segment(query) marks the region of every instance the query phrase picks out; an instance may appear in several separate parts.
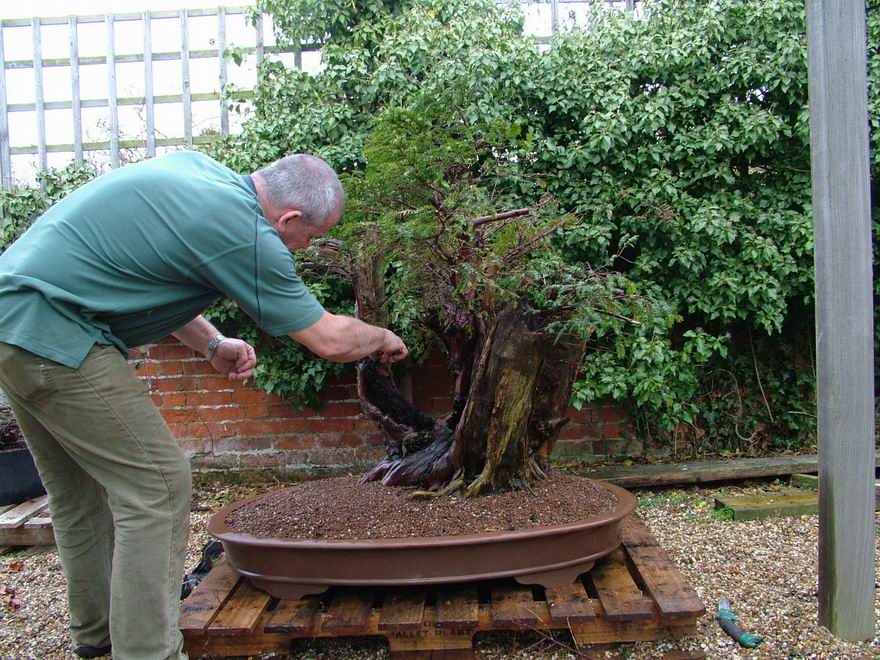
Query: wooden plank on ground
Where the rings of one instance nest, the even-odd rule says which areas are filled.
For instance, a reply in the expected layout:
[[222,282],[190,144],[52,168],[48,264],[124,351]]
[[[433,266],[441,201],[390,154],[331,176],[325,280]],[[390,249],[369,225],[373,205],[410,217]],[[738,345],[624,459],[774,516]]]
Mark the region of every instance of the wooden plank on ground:
[[612,553],[598,561],[586,578],[592,582],[604,611],[606,618],[610,621],[626,621],[650,619],[652,615],[650,605],[630,575],[623,550],[619,548]]
[[590,621],[595,619],[596,615],[590,599],[581,581],[579,580],[572,585],[545,589],[546,598],[552,621],[557,622],[568,623]]
[[24,526],[27,529],[40,529],[53,527],[51,517],[47,516],[35,516],[25,521]]
[[436,626],[440,628],[476,628],[479,624],[479,598],[477,588],[465,586],[463,587],[447,587],[438,591],[436,606]]
[[721,495],[715,498],[715,509],[728,508],[732,511],[734,520],[757,520],[772,517],[782,517],[818,514],[819,502],[818,492],[812,491],[799,491],[787,492],[783,491],[776,493],[768,493],[756,495],[729,496]]
[[17,527],[8,529],[0,529],[0,544],[4,545],[27,546],[47,546],[55,544],[54,530],[51,526],[47,527],[30,528],[23,525]]
[[[799,473],[818,473],[818,455],[810,455],[784,456],[764,458],[745,458],[711,461],[661,464],[615,465],[584,469],[578,472],[584,476],[629,488],[658,486],[783,476]],[[880,453],[874,464],[880,467]]]
[[269,633],[281,633],[285,632],[298,633],[303,633],[312,629],[316,615],[320,606],[320,601],[315,598],[299,600],[280,600],[269,616],[263,631]]
[[818,475],[796,474],[792,474],[790,481],[791,486],[807,490],[818,490],[819,480]]
[[17,505],[11,504],[7,505],[0,505],[0,514],[2,514],[11,509],[15,507]]
[[379,630],[388,631],[414,629],[422,627],[425,601],[425,593],[417,590],[400,590],[387,593],[380,615],[378,626]]
[[696,618],[705,613],[705,608],[697,594],[687,583],[681,573],[658,544],[645,523],[637,519],[633,516],[629,516],[624,523],[623,542],[625,549],[632,561],[632,566],[638,574],[645,589],[654,600],[663,616],[671,619],[684,618]]
[[0,529],[8,529],[17,527],[24,523],[27,519],[40,512],[48,506],[48,496],[44,496],[30,500],[12,508],[0,515]]
[[356,592],[343,591],[335,594],[323,619],[321,629],[327,632],[339,632],[345,630],[356,632],[362,631],[369,621],[373,602],[373,595],[370,591]]
[[205,630],[231,596],[236,585],[240,578],[238,573],[224,561],[215,566],[204,579],[183,602],[180,609],[179,626],[182,631],[189,632],[200,632]]
[[271,599],[268,593],[257,589],[246,580],[240,580],[229,600],[225,603],[220,611],[209,624],[209,632],[225,635],[244,635],[253,633],[260,619],[267,608]]
[[500,583],[492,586],[491,591],[491,606],[492,618],[495,623],[501,625],[538,625],[541,621],[538,604],[534,599],[531,588]]

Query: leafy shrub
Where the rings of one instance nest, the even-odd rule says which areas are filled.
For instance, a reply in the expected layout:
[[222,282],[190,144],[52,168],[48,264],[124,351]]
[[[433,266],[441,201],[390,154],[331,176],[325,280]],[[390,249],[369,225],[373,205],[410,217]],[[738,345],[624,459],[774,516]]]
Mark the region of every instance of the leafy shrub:
[[3,209],[3,218],[0,218],[0,253],[25,231],[30,225],[35,220],[53,204],[95,176],[97,172],[91,164],[85,164],[78,166],[72,163],[60,169],[53,169],[37,173],[37,186],[21,186],[8,190],[0,190],[0,205]]

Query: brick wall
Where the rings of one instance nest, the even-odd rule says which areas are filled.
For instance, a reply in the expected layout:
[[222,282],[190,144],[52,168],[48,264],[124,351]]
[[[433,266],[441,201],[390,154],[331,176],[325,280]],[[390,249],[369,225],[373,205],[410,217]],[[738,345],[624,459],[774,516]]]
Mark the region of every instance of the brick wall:
[[[332,383],[321,395],[322,410],[294,410],[281,399],[250,386],[232,382],[216,373],[201,356],[179,343],[166,341],[131,351],[131,362],[137,375],[147,383],[153,398],[180,445],[191,458],[195,469],[274,468],[300,470],[361,467],[375,463],[384,456],[381,435],[370,421],[362,415],[353,375],[347,374]],[[579,411],[569,410],[572,420],[562,431],[555,453],[560,458],[631,454],[641,453],[641,447],[635,442],[626,416],[616,405],[601,405]],[[419,367],[412,376],[412,400],[423,411],[436,416],[450,410],[451,381],[443,357],[438,355]]]

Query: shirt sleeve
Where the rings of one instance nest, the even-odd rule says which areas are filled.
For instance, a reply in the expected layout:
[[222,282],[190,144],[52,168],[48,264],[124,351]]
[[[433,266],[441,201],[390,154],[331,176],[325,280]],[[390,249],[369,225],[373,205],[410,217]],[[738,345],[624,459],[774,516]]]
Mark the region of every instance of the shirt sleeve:
[[255,240],[227,252],[221,257],[202,264],[203,276],[210,281],[211,285],[236,303],[266,332],[274,336],[281,336],[309,327],[321,318],[325,310],[308,289],[297,273],[293,256],[269,227],[264,231],[256,232]]

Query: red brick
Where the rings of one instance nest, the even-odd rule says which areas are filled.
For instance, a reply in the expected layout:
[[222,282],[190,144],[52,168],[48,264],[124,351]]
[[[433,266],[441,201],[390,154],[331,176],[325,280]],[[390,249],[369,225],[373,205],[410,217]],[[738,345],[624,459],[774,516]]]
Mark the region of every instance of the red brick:
[[217,440],[218,438],[227,437],[233,435],[241,435],[237,426],[240,422],[213,422],[211,423],[206,423],[190,425],[192,427],[199,427],[199,431],[210,435],[212,439]]
[[366,444],[372,447],[384,447],[384,438],[381,434],[373,433],[366,436]]
[[603,438],[608,439],[615,439],[623,437],[624,426],[616,422],[614,423],[607,423],[601,426],[601,433]]
[[145,359],[147,357],[147,353],[144,346],[136,348],[129,349],[128,361],[136,361]]
[[189,425],[185,423],[168,422],[166,421],[169,430],[174,437],[179,440],[180,438],[190,437],[187,427]]
[[245,406],[245,416],[250,419],[260,419],[267,418],[269,415],[270,406],[267,404],[254,404]]
[[160,411],[167,424],[178,423],[186,423],[192,420],[193,416],[193,412],[191,409],[169,408],[164,408]]
[[178,377],[158,378],[151,379],[150,383],[153,390],[162,392],[189,391],[196,389],[196,381],[193,377],[182,376]]
[[154,402],[156,402],[157,406],[164,407],[182,406],[186,404],[187,396],[185,393],[158,393],[152,395]]
[[182,363],[183,373],[188,374],[200,375],[205,374],[216,374],[218,373],[214,367],[205,359],[198,359],[196,360],[186,361]]
[[365,440],[359,435],[352,433],[345,433],[335,434],[327,433],[321,435],[318,439],[320,446],[327,447],[348,447],[350,448],[362,446]]
[[385,458],[385,452],[370,446],[361,446],[354,449],[354,455],[358,463],[372,465],[377,463]]
[[363,411],[359,402],[333,402],[325,405],[318,414],[323,417],[330,418],[349,417],[358,415]]
[[178,444],[184,452],[191,456],[199,454],[205,454],[211,452],[212,445],[210,441],[203,438],[183,438],[178,440]]
[[566,411],[566,416],[572,419],[572,423],[589,424],[594,421],[593,406],[586,406],[579,410],[573,407],[569,407]]
[[315,446],[316,442],[316,436],[310,434],[306,435],[299,434],[297,435],[292,435],[273,438],[273,447],[280,450],[297,449],[307,449]]
[[357,431],[373,432],[377,432],[377,427],[375,423],[369,418],[365,416],[359,416],[355,421],[354,429]]
[[197,391],[186,393],[186,403],[191,406],[216,405],[227,405],[233,403],[233,393],[229,391]]
[[354,429],[354,419],[334,418],[331,419],[323,418],[308,420],[307,430],[318,433],[338,432],[351,431]]
[[154,376],[159,374],[159,367],[161,363],[153,362],[136,362],[132,364],[135,375],[140,378],[144,378]]
[[282,403],[278,404],[270,404],[268,416],[292,419],[303,419],[312,417],[318,414],[312,408],[306,408],[302,410],[297,410],[287,403]]
[[303,430],[294,421],[279,419],[249,420],[250,419],[237,422],[237,429],[240,435],[250,436],[269,435],[280,435]]
[[230,436],[218,440],[213,444],[215,453],[228,453],[232,452],[241,453],[259,450],[264,450],[272,447],[272,440],[265,437],[252,437]]
[[232,399],[235,403],[242,404],[263,403],[267,403],[270,398],[263,390],[251,389],[250,388],[246,389],[242,388],[237,390],[232,393]]
[[601,422],[619,422],[625,420],[626,416],[621,409],[621,408],[615,405],[605,405],[603,406],[598,406],[593,409],[595,420]]
[[244,408],[237,406],[222,406],[218,407],[198,407],[197,418],[203,421],[221,421],[238,420],[244,418]]
[[357,385],[335,385],[325,389],[321,394],[321,399],[327,401],[343,401],[358,400]]
[[151,347],[148,351],[149,358],[157,360],[164,360],[185,359],[192,358],[196,356],[195,352],[182,344],[159,344]]
[[228,390],[237,388],[236,383],[221,375],[214,376],[199,376],[191,377],[195,384],[189,389]]

